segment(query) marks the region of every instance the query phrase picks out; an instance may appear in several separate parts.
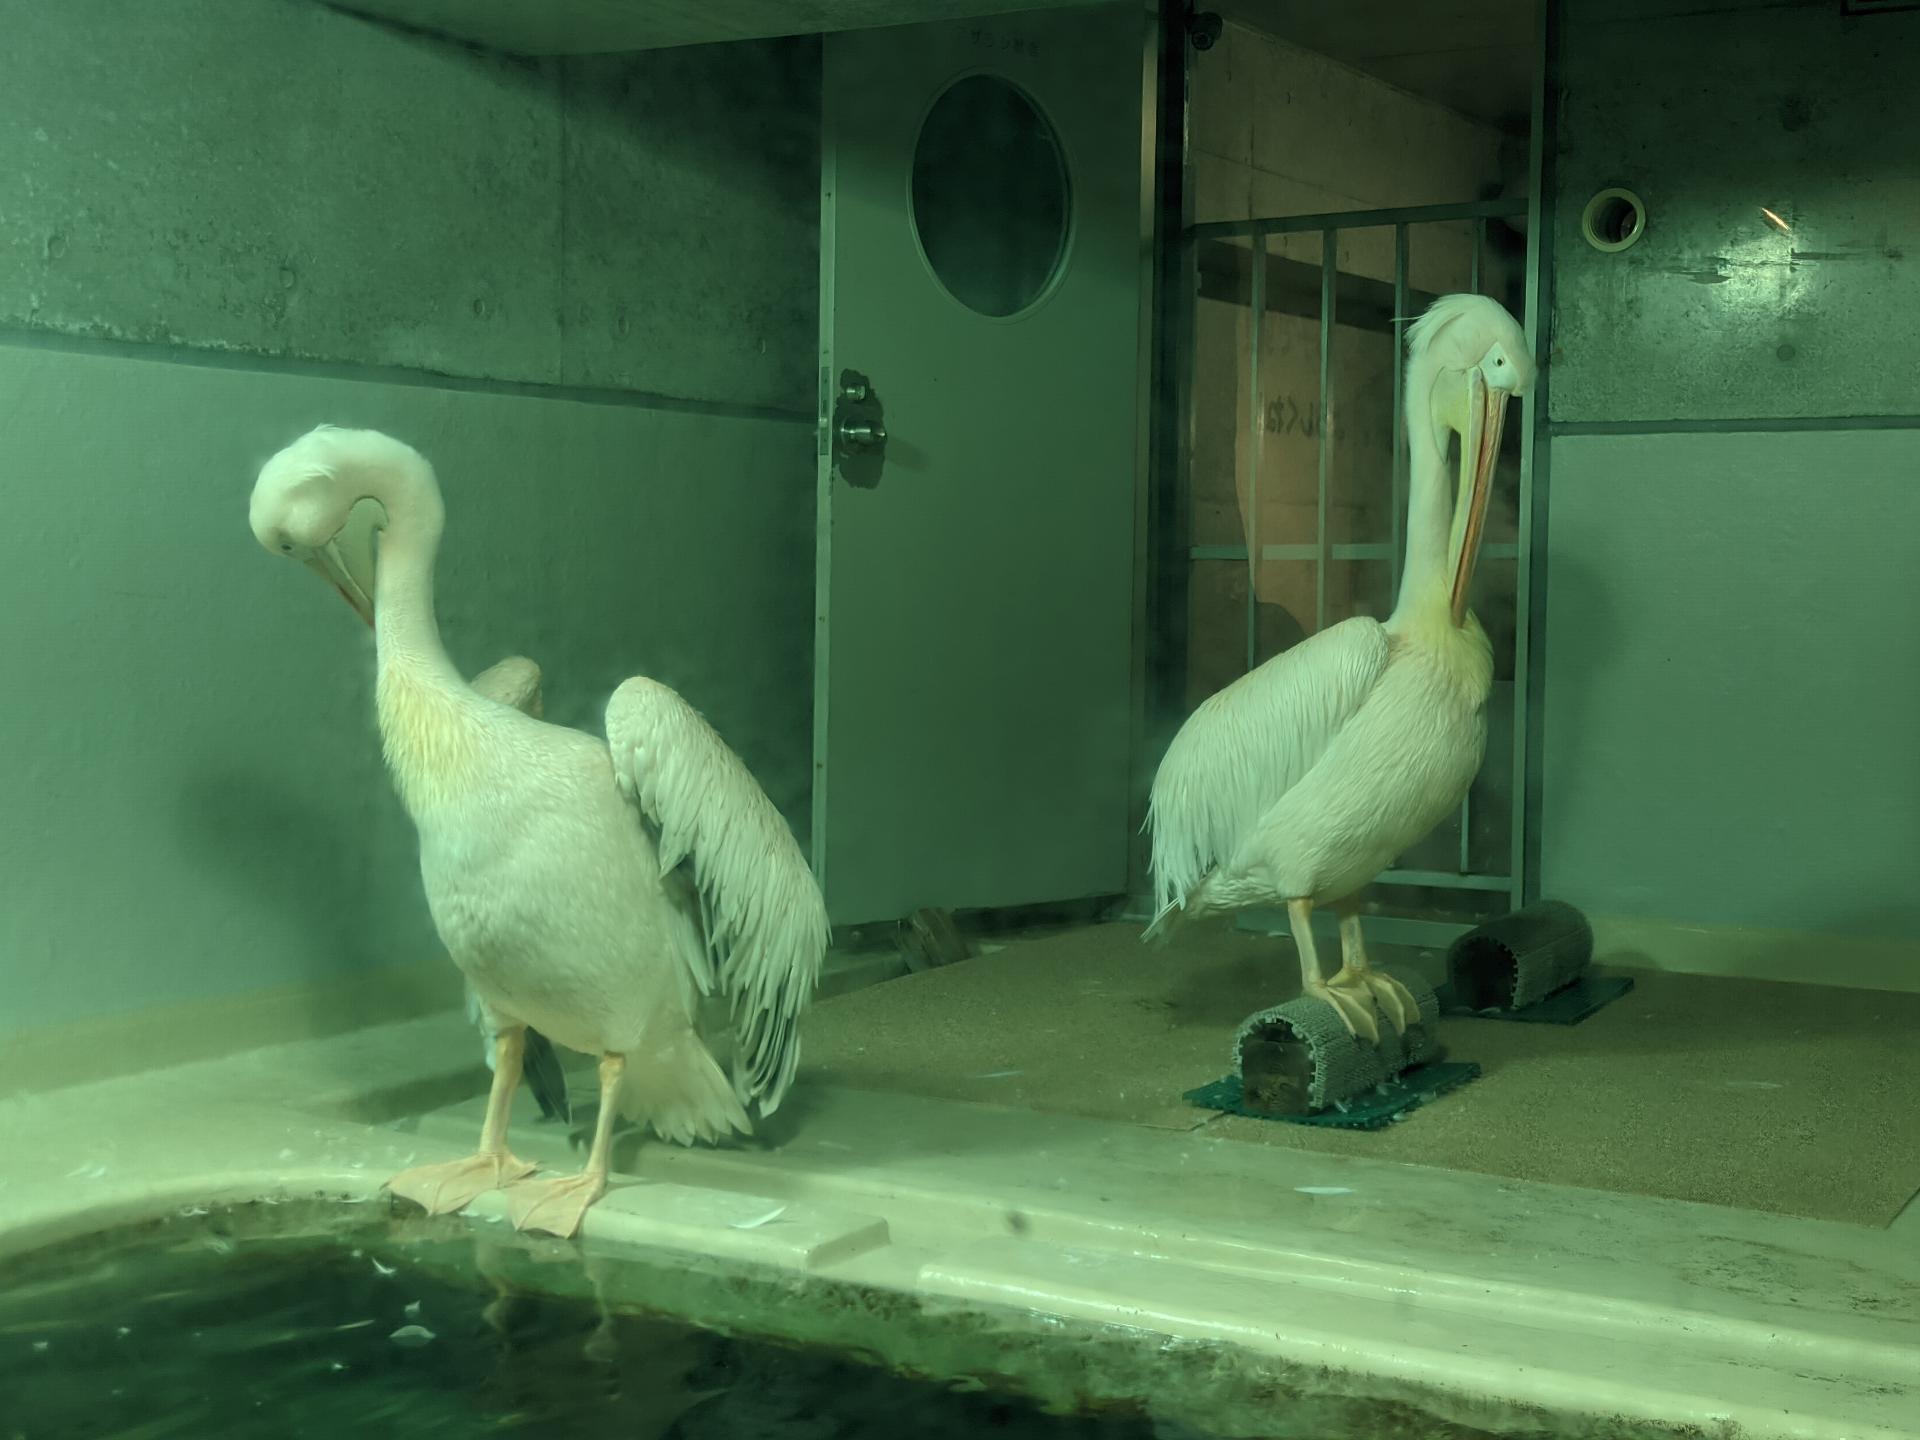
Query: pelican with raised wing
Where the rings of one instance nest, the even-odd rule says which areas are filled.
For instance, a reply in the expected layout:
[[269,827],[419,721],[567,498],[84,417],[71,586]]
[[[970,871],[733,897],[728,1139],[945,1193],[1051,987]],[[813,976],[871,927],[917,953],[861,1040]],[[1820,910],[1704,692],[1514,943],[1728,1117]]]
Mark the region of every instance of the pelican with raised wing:
[[[799,1054],[798,1021],[817,980],[829,933],[822,897],[785,822],[739,759],[678,693],[646,677],[626,680],[606,707],[606,741],[546,722],[463,681],[442,647],[433,610],[432,572],[445,512],[432,466],[412,448],[379,432],[320,426],[271,458],[258,475],[250,506],[251,529],[264,548],[303,561],[329,581],[375,630],[378,724],[396,789],[419,833],[423,884],[437,932],[480,1003],[482,1025],[497,1035],[493,1082],[477,1153],[395,1175],[389,1188],[437,1213],[460,1209],[485,1190],[504,1186],[516,1226],[570,1236],[607,1185],[613,1121],[622,1111],[672,1142],[717,1140],[773,1113],[792,1082]],[[569,1049],[599,1056],[601,1099],[592,1150],[580,1175],[541,1180],[507,1148],[507,1121],[529,1026]],[[730,1002],[734,1041],[730,1078],[697,1027],[699,999],[718,990]]]

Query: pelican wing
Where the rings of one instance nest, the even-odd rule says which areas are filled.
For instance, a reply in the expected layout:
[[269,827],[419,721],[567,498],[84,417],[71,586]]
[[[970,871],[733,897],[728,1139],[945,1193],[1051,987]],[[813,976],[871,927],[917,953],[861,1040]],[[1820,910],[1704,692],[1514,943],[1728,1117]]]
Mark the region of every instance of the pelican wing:
[[606,711],[606,731],[619,787],[638,807],[657,839],[662,876],[688,861],[699,897],[706,953],[694,979],[704,994],[717,984],[730,1001],[736,1044],[732,1081],[742,1103],[757,1101],[761,1115],[772,1114],[796,1072],[799,1050],[797,1023],[817,981],[830,932],[823,900],[788,826],[742,762],[692,707],[668,687],[644,678],[633,678],[616,689]]
[[1355,617],[1321,631],[1271,659],[1206,700],[1181,727],[1162,760],[1151,788],[1148,823],[1152,830],[1152,868],[1160,913],[1180,905],[1211,868],[1228,858],[1255,823],[1307,774],[1364,700],[1388,664],[1388,640],[1384,627],[1369,617]]
[[537,663],[526,657],[509,655],[473,679],[470,688],[485,698],[515,708],[536,719],[542,717],[541,671]]

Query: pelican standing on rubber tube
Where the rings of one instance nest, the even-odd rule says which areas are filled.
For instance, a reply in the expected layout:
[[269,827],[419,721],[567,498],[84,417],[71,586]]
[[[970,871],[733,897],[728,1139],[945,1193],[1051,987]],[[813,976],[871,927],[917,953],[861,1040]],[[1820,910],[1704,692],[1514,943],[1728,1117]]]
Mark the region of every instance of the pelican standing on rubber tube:
[[[548,723],[464,683],[442,647],[433,611],[432,572],[445,514],[433,469],[417,451],[379,432],[319,427],[274,456],[262,468],[251,496],[250,527],[267,550],[301,560],[324,577],[375,630],[378,725],[395,787],[419,834],[423,884],[436,931],[481,1004],[483,1027],[496,1034],[494,1074],[479,1147],[471,1158],[404,1171],[388,1187],[437,1214],[460,1209],[485,1190],[504,1186],[515,1226],[570,1236],[607,1185],[612,1124],[621,1111],[681,1144],[749,1131],[751,1110],[770,1116],[793,1081],[799,1053],[798,1020],[815,987],[829,934],[823,900],[787,825],[738,758],[674,690],[644,677],[624,681],[606,707],[606,741]],[[541,1180],[506,1147],[507,1122],[529,1028],[599,1059],[601,1098],[592,1149],[581,1175]],[[697,1027],[699,999],[718,990],[730,1001],[735,1047],[729,1080]]]
[[[1303,992],[1331,1003],[1351,1033],[1377,1041],[1380,1011],[1402,1032],[1418,1010],[1406,987],[1368,966],[1354,896],[1458,807],[1482,764],[1493,667],[1489,641],[1467,607],[1508,400],[1529,390],[1534,370],[1523,332],[1507,310],[1485,296],[1449,295],[1438,298],[1408,330],[1406,406],[1410,467],[1405,563],[1396,607],[1386,622],[1356,616],[1319,632],[1248,673],[1204,702],[1178,731],[1156,773],[1148,809],[1158,913],[1145,936],[1163,938],[1188,918],[1284,904],[1299,954]],[[1322,975],[1311,926],[1313,908],[1337,906],[1343,966],[1330,980]],[[1458,483],[1449,497],[1447,456],[1452,434],[1460,440]]]

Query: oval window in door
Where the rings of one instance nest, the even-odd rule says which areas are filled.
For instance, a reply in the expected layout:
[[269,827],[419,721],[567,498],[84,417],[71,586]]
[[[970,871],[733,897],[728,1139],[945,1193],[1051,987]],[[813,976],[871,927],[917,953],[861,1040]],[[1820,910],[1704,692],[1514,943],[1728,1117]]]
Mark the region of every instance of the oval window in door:
[[975,73],[956,82],[941,95],[924,119],[916,145],[912,174],[912,220],[919,243],[939,283],[960,303],[987,317],[1007,317],[1028,309],[1042,297],[1062,267],[1069,232],[1070,190],[1064,157],[1053,127],[1028,94],[999,76]]

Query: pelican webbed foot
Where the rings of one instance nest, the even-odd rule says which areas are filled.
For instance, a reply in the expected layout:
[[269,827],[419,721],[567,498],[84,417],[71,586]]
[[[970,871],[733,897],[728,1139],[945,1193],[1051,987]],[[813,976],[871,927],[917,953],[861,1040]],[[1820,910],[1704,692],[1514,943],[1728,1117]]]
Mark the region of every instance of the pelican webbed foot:
[[533,1173],[536,1167],[503,1150],[495,1153],[480,1153],[462,1160],[413,1168],[394,1176],[387,1184],[391,1194],[420,1204],[430,1215],[456,1213],[485,1191],[502,1188]]
[[[1405,985],[1393,977],[1363,966],[1344,966],[1327,984],[1329,989],[1344,996],[1349,1002],[1362,1007],[1370,1014],[1376,1009],[1385,1015],[1397,1034],[1404,1034],[1409,1025],[1417,1020],[1419,1015],[1418,1002]],[[1377,1030],[1370,1038],[1377,1040]]]
[[606,1178],[589,1170],[577,1175],[547,1180],[527,1180],[509,1187],[505,1193],[510,1216],[516,1229],[550,1234],[567,1239],[577,1232],[587,1211],[607,1191]]
[[[1300,963],[1302,995],[1318,999],[1330,1006],[1351,1034],[1370,1043],[1378,1043],[1378,1023],[1371,997],[1337,988],[1322,977],[1311,923],[1312,903],[1305,899],[1295,899],[1288,902],[1288,914]],[[1342,924],[1343,949],[1346,940],[1345,920]]]
[[622,1054],[604,1054],[600,1066],[600,1098],[592,1149],[584,1169],[578,1175],[548,1180],[524,1181],[509,1188],[506,1195],[510,1216],[517,1230],[544,1232],[568,1239],[577,1232],[588,1209],[606,1192],[610,1166],[610,1150],[613,1124],[617,1114],[625,1064]]
[[[1342,968],[1327,983],[1330,988],[1343,993],[1370,1013],[1376,1008],[1387,1017],[1397,1034],[1404,1034],[1407,1028],[1419,1018],[1418,1002],[1406,986],[1396,979],[1373,969],[1367,959],[1357,911],[1345,911],[1340,918],[1340,934],[1343,957]],[[1370,1038],[1377,1040],[1377,1030]]]
[[514,1156],[506,1146],[507,1123],[512,1097],[521,1075],[525,1040],[525,1027],[514,1025],[501,1029],[495,1037],[495,1065],[478,1152],[463,1160],[408,1169],[393,1177],[386,1186],[392,1194],[416,1202],[432,1215],[458,1212],[483,1192],[504,1187],[533,1173],[537,1167]]
[[1303,995],[1319,999],[1332,1008],[1355,1038],[1377,1045],[1379,1038],[1378,1018],[1372,995],[1365,991],[1357,991],[1341,985],[1341,976],[1337,975],[1332,981],[1316,981],[1303,985]]

